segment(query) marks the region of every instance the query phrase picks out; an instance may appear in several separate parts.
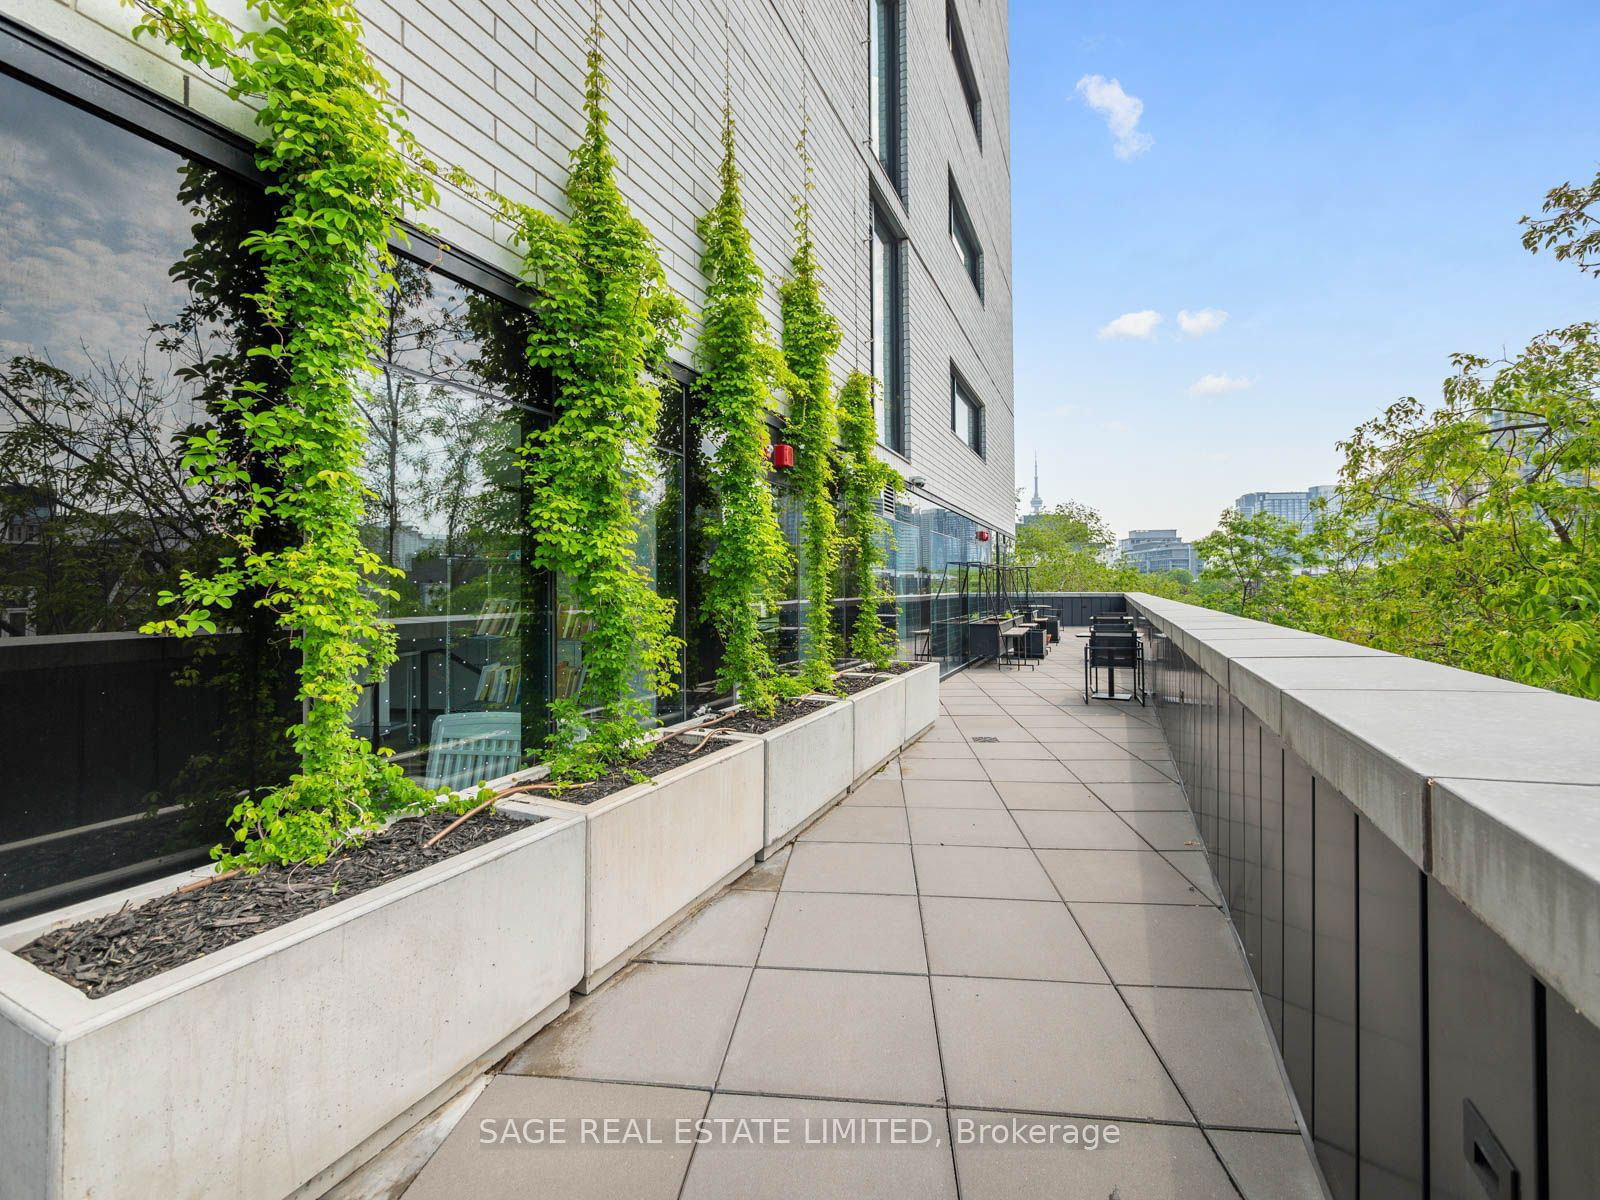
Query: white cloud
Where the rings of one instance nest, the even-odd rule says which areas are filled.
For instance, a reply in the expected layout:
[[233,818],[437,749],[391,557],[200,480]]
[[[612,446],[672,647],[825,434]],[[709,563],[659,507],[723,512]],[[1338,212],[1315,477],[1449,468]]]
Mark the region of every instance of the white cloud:
[[1125,313],[1102,327],[1098,332],[1098,337],[1104,340],[1122,338],[1151,339],[1163,319],[1160,313],[1154,310],[1142,310],[1135,312]]
[[1179,326],[1183,333],[1193,336],[1201,336],[1219,330],[1227,320],[1229,315],[1226,311],[1212,308],[1206,308],[1195,311],[1181,310],[1177,318]]
[[1082,77],[1076,84],[1076,91],[1082,95],[1091,108],[1105,117],[1109,129],[1115,138],[1114,153],[1118,158],[1131,159],[1147,151],[1153,145],[1154,137],[1137,129],[1144,108],[1142,100],[1125,93],[1119,81],[1095,74]]
[[1189,394],[1195,396],[1217,396],[1247,389],[1252,386],[1254,381],[1246,378],[1231,376],[1225,373],[1212,373],[1204,376],[1189,387]]

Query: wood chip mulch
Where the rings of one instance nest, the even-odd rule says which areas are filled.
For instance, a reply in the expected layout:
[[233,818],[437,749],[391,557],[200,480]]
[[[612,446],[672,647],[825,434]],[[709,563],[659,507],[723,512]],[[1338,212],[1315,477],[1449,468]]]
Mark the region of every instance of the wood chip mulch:
[[824,701],[801,699],[779,703],[771,717],[762,717],[746,711],[718,723],[717,729],[722,730],[747,733],[766,733],[813,713]]
[[319,866],[269,867],[252,876],[240,874],[189,892],[176,892],[44,934],[16,951],[17,955],[96,999],[475,847],[530,827],[530,821],[485,811],[473,817],[438,844],[424,850],[423,844],[455,820],[455,813],[433,814],[399,821],[361,846],[342,852]]

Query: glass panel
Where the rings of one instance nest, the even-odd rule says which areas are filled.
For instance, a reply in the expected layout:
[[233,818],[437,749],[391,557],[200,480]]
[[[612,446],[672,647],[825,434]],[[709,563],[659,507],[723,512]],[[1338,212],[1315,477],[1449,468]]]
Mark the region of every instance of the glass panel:
[[874,151],[896,187],[900,186],[898,166],[899,115],[898,44],[898,0],[872,0],[869,33],[870,136]]
[[872,333],[872,369],[879,382],[879,393],[876,404],[877,436],[881,443],[897,450],[903,449],[901,411],[901,352],[902,320],[899,272],[899,243],[883,220],[875,219],[872,267],[873,328]]
[[11,77],[0,76],[0,167],[6,214],[0,226],[0,505],[0,722],[6,749],[0,764],[0,920],[174,869],[218,838],[239,791],[279,783],[290,766],[284,727],[298,715],[288,647],[269,614],[246,601],[232,610],[237,626],[211,637],[178,640],[140,636],[140,625],[165,613],[155,600],[187,570],[209,574],[223,546],[213,526],[217,496],[188,484],[179,460],[185,436],[215,423],[214,402],[248,379],[271,391],[280,383],[273,364],[245,352],[263,339],[249,294],[260,280],[240,238],[264,222],[261,198],[253,186],[117,128]]

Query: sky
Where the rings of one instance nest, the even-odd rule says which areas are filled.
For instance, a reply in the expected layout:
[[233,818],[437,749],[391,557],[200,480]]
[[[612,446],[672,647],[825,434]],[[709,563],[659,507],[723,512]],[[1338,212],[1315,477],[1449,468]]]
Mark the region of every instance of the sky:
[[1542,0],[1304,4],[1135,0],[1094,6],[1051,0],[1010,0],[1017,481],[1028,503],[1036,448],[1044,502],[1079,500],[1100,510],[1120,538],[1133,528],[1170,528],[1198,538],[1240,493],[1334,483],[1342,457],[1335,443],[1405,394],[1436,402],[1453,352],[1512,353],[1540,331],[1600,316],[1600,281],[1521,247],[1519,217],[1537,212],[1550,186],[1591,180],[1600,161],[1600,104],[1592,48],[1600,34],[1600,5]]

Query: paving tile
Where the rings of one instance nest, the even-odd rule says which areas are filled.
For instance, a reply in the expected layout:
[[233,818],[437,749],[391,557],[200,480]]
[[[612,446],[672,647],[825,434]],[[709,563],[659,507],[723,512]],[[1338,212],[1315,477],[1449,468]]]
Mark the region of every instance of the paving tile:
[[983,762],[991,781],[1035,782],[1076,782],[1075,775],[1059,762],[1052,759],[1038,760],[996,760]]
[[1123,819],[1155,849],[1177,851],[1192,850],[1202,846],[1201,840],[1192,815],[1186,811],[1133,811],[1125,814]]
[[1132,753],[1108,741],[1101,740],[1095,742],[1079,741],[1050,743],[1048,747],[1054,757],[1070,766],[1078,762],[1101,761],[1139,762],[1144,761]]
[[[746,967],[637,963],[625,969],[599,991],[578,1000],[569,1011],[519,1049],[505,1069],[510,1074],[573,1077],[615,1081],[709,1087],[715,1082],[751,971]],[[662,1013],[672,1013],[671,1037],[662,1037]]]
[[1028,900],[1056,900],[1058,896],[1032,850],[982,847],[917,845],[913,848],[919,889],[922,895],[935,895]]
[[1252,991],[1125,987],[1122,995],[1201,1123],[1294,1131],[1295,1115],[1282,1080],[1271,1035]]
[[[707,1120],[730,1123],[710,1127],[734,1129],[733,1121],[768,1131],[768,1138],[786,1138],[784,1144],[734,1144],[730,1136],[718,1136],[696,1149],[683,1192],[683,1200],[795,1200],[801,1196],[856,1200],[955,1200],[956,1190],[944,1109],[721,1094],[712,1099]],[[888,1124],[871,1126],[879,1135],[856,1142],[823,1141],[832,1122],[871,1121],[902,1122],[895,1133]]]
[[909,845],[887,843],[850,843],[802,842],[796,844],[783,884],[783,891],[855,892],[911,895],[916,891]]
[[[1115,1144],[1106,1139],[1104,1122],[985,1112],[951,1110],[951,1127],[963,1200],[1195,1200],[1237,1200],[1237,1194],[1201,1131],[1189,1127],[1118,1122]],[[1040,1144],[999,1140],[1019,1125],[1023,1129],[1040,1126]],[[1071,1145],[1063,1130],[1073,1129]]]
[[777,900],[760,954],[760,966],[862,971],[927,973],[923,936],[917,897],[902,895],[841,894],[819,892],[784,892]]
[[1247,1200],[1325,1200],[1311,1156],[1301,1135],[1215,1130],[1209,1132],[1210,1139]]
[[997,742],[993,743],[973,743],[972,748],[976,758],[982,761],[1028,759],[1049,760],[1053,756],[1048,748],[1037,742]]
[[904,800],[901,781],[897,779],[889,779],[875,777],[865,782],[847,796],[841,803],[841,807],[880,806],[903,806]]
[[1250,987],[1248,972],[1228,918],[1214,907],[1126,904],[1069,904],[1076,920],[1117,984],[1240,989]]
[[1069,725],[1060,725],[1040,735],[1039,742],[1051,747],[1068,743],[1085,743],[1104,746],[1113,744],[1100,732],[1080,723]]
[[1120,811],[1137,811],[1188,810],[1189,806],[1182,789],[1170,781],[1151,783],[1097,782],[1091,785],[1091,790],[1110,808]]
[[1033,741],[1037,739],[1015,720],[1002,716],[966,716],[958,715],[953,718],[959,730],[970,740],[976,736],[992,737],[999,741]]
[[1014,812],[1014,817],[1030,845],[1039,848],[1061,848],[1115,850],[1136,850],[1145,848],[1145,844],[1118,814],[1107,811],[1087,811],[1034,810]]
[[932,981],[944,1069],[952,1105],[1186,1122],[1193,1118],[1114,988],[1093,984],[934,976]]
[[937,780],[982,781],[989,779],[983,763],[974,757],[966,759],[922,759],[902,761],[902,779],[907,780]]
[[1131,783],[1172,783],[1171,778],[1153,766],[1136,759],[1124,761],[1092,760],[1072,762],[1071,768],[1074,775],[1083,782],[1091,784],[1102,782]]
[[[707,1091],[506,1075],[493,1080],[405,1193],[406,1200],[526,1200],[534,1196],[561,1197],[568,1200],[626,1196],[633,1200],[671,1200],[678,1195],[693,1148],[673,1137],[677,1121],[699,1119],[707,1109]],[[662,1144],[606,1144],[582,1141],[577,1132],[584,1118],[648,1121]],[[506,1131],[527,1129],[527,1121],[566,1119],[568,1133],[559,1144],[532,1144],[511,1140]],[[497,1141],[483,1144],[485,1120]]]
[[1157,852],[1145,850],[1124,850],[1041,849],[1036,852],[1064,900],[1143,904],[1187,905],[1210,905],[1210,900]]
[[963,740],[932,742],[920,741],[904,750],[902,754],[903,761],[907,762],[928,759],[973,759],[975,755],[972,745]]
[[1075,783],[1011,781],[1000,781],[995,786],[1005,806],[1013,810],[1028,809],[1049,809],[1083,811],[1109,811],[1106,806],[1086,785]]
[[828,1098],[881,1100],[935,1105],[943,1101],[943,1087],[927,979],[920,976],[756,969],[723,1068],[720,1087],[730,1090]]
[[646,960],[747,966],[755,965],[776,896],[776,889],[728,890],[658,941],[639,957]]
[[970,809],[915,808],[907,810],[913,844],[1012,847],[1026,847],[1028,843],[1010,814],[1002,809]]
[[979,808],[1000,809],[1004,807],[997,792],[991,783],[980,781],[953,781],[909,779],[902,784],[906,807]]
[[1207,854],[1201,849],[1176,851],[1163,851],[1163,856],[1214,904],[1221,905],[1221,896]]
[[927,896],[921,897],[929,970],[938,974],[1105,983],[1109,980],[1065,905],[1058,902],[999,900]]
[[781,885],[792,849],[786,846],[776,852],[762,862],[756,864],[732,883],[729,887],[735,890],[757,890],[776,891]]
[[800,837],[799,842],[907,842],[909,838],[904,810],[897,806],[854,806],[836,808],[811,825]]
[[923,733],[916,744],[943,743],[949,742],[964,743],[966,738],[955,725],[952,719],[946,716],[941,716],[930,729]]

